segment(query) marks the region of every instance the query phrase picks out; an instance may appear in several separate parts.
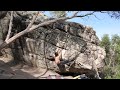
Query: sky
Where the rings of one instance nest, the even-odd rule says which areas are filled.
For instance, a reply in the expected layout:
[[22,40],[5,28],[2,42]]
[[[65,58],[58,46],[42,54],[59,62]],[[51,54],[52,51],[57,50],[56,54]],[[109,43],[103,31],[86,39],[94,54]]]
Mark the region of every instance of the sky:
[[[96,32],[96,34],[101,41],[102,36],[105,34],[109,34],[110,38],[113,34],[117,34],[120,35],[120,19],[116,20],[118,19],[112,18],[107,14],[103,13],[105,14],[101,13],[97,13],[95,14],[97,17],[97,18],[94,16],[91,16],[83,18],[77,18],[71,19],[68,21],[75,22],[88,26],[92,27]],[[46,14],[48,17],[50,15],[47,11]],[[70,13],[69,15],[71,15]]]

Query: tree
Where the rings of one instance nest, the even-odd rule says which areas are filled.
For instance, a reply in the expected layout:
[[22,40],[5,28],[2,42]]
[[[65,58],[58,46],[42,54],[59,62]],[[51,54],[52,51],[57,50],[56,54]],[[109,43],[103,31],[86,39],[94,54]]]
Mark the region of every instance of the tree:
[[120,63],[120,37],[116,34],[112,36],[111,43],[111,47],[114,52],[115,52],[115,56],[114,57],[115,63]]
[[105,64],[108,65],[109,61],[110,49],[110,39],[108,34],[104,34],[101,41],[100,46],[104,48],[105,48],[106,54]]
[[54,18],[66,17],[66,11],[51,11],[50,14],[53,15]]
[[[68,13],[74,12],[72,11],[50,11],[51,15],[53,15],[53,17],[57,18],[62,17],[66,17]],[[119,19],[120,17],[120,11],[96,11],[94,12],[106,13],[112,18]],[[87,13],[83,13],[84,14],[85,15],[91,11],[87,11]],[[86,11],[81,11],[81,12],[79,11],[81,13],[82,15],[82,12],[84,12]],[[92,15],[94,15],[96,17],[93,13]]]
[[108,52],[109,54],[110,44],[110,39],[108,34],[104,34],[102,38],[101,43],[100,45],[105,48],[107,54]]
[[106,52],[106,56],[107,55],[105,59],[106,63],[106,66],[104,68],[104,73],[106,77],[106,78],[110,79],[111,78],[120,78],[120,71],[119,73],[120,65],[120,36],[116,34],[112,35],[111,40],[108,35],[109,34],[104,34],[102,38],[101,43],[100,42],[101,47],[105,47]]

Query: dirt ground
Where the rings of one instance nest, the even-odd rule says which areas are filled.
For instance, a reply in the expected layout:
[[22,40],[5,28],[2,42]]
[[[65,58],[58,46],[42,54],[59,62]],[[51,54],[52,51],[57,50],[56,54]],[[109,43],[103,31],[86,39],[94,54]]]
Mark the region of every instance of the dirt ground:
[[[5,62],[2,60],[0,60],[0,79],[46,79],[47,76],[51,75],[55,75],[59,76],[60,75],[54,72],[49,70],[50,71],[48,71],[42,76],[41,75],[47,70],[45,69],[34,68],[26,65],[20,64],[15,65],[11,63],[7,62]],[[64,79],[71,79],[74,77],[70,76],[65,76]],[[38,77],[40,76],[42,77]]]
[[[0,57],[0,79],[46,79],[46,77],[48,77],[50,75],[55,75],[60,76],[59,74],[50,70],[49,69],[46,73],[46,69],[37,68],[31,67],[22,63],[17,64],[13,63],[10,62],[13,62],[13,57],[9,54],[1,56]],[[71,79],[74,77],[70,76],[64,76],[64,79]],[[5,50],[10,51],[9,47],[8,49]]]

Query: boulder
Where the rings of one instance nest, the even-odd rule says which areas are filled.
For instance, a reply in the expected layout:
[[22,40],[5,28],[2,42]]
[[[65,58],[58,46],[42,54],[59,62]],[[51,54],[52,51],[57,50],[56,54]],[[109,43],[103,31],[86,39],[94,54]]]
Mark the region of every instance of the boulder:
[[[47,68],[56,72],[61,73],[78,73],[82,74],[86,73],[86,74],[90,73],[94,74],[94,69],[92,68],[95,68],[99,70],[104,67],[104,59],[106,55],[105,50],[99,46],[100,41],[92,27],[90,27],[83,25],[79,23],[64,21],[59,21],[46,26],[40,27],[32,32],[23,36],[15,41],[11,46],[15,60],[21,60],[25,62],[29,65],[30,65],[41,68]],[[20,18],[24,17],[24,19],[20,19],[21,25],[18,25],[16,26],[20,28],[13,27],[15,28],[12,28],[18,32],[21,30],[22,30],[28,25],[31,20],[31,16],[34,14],[34,10],[33,12],[28,11],[28,12],[23,11],[18,11],[19,15],[13,18],[22,17]],[[62,53],[61,60],[60,64],[56,64],[54,60],[55,54],[55,53],[57,49],[60,49]],[[43,22],[51,19],[47,18],[43,15],[39,15],[36,21],[33,26],[39,23],[39,22]],[[16,25],[15,23],[17,21],[14,21],[14,26]],[[95,65],[95,67],[93,67],[93,62]],[[42,16],[42,20],[41,18]]]

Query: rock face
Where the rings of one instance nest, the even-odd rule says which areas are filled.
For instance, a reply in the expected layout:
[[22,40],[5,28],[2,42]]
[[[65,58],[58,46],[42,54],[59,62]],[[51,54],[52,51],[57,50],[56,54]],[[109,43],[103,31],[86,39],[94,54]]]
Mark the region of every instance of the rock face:
[[[93,72],[95,68],[100,70],[104,65],[104,61],[103,61],[106,55],[104,49],[99,46],[99,40],[97,36],[96,37],[96,33],[93,29],[93,28],[82,25],[78,23],[72,22],[67,22],[59,21],[61,22],[56,22],[49,25],[48,26],[40,27],[34,31],[26,35],[25,35],[17,40],[16,41],[16,42],[11,45],[11,47],[13,50],[13,52],[15,60],[21,59],[22,60],[26,62],[27,64],[35,66],[41,68],[47,68],[56,72],[63,73],[68,73],[66,72],[75,73],[82,73],[80,74],[87,73],[93,73]],[[22,31],[27,25],[29,21],[30,23],[30,18],[27,18],[32,15],[28,14],[24,14],[27,16],[25,20],[22,20],[19,22],[22,24],[20,24],[15,27],[15,24],[14,27],[15,31],[17,29],[17,31],[18,33],[20,29],[23,28]],[[53,58],[57,49],[60,49],[62,53],[62,57],[61,61],[59,65],[55,64],[54,60],[50,58]],[[39,17],[34,25],[36,25],[36,23],[40,22]],[[17,27],[19,27],[17,26],[21,25],[18,31]],[[21,14],[21,18],[22,17],[25,15]],[[15,17],[13,18],[18,18],[16,17]],[[45,20],[50,20],[48,19],[47,19]],[[47,67],[46,65],[47,63]]]

